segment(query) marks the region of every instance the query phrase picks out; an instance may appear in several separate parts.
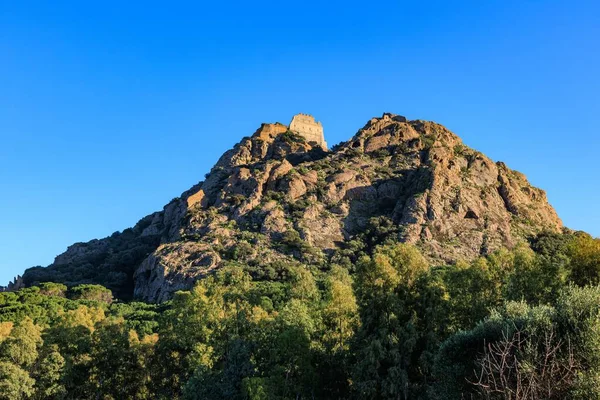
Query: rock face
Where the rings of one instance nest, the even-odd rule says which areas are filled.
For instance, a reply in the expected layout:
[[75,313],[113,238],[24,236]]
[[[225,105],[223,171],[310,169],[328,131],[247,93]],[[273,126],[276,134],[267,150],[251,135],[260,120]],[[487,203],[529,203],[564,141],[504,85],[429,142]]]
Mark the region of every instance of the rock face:
[[[169,298],[174,291],[188,288],[198,279],[227,263],[240,262],[257,268],[281,261],[319,264],[353,257],[352,241],[361,235],[371,235],[375,220],[384,224],[401,241],[414,244],[434,263],[448,263],[476,258],[502,247],[511,247],[528,236],[544,230],[559,230],[563,225],[542,190],[532,187],[523,175],[465,146],[457,136],[439,124],[419,120],[409,121],[399,115],[385,114],[380,118],[373,118],[348,141],[327,152],[322,145],[280,124],[264,124],[252,135],[224,154],[204,180],[167,205],[163,211],[144,218],[134,229],[130,240],[155,239],[147,255],[135,259],[127,271],[135,297],[151,301],[162,301]],[[46,270],[51,271],[61,265],[76,265],[82,257],[114,251],[114,241],[109,238],[72,246]],[[24,277],[26,284],[35,281],[27,271]]]
[[7,286],[0,286],[0,292],[7,292],[16,291],[26,287],[21,276],[17,275],[11,282],[9,282]]

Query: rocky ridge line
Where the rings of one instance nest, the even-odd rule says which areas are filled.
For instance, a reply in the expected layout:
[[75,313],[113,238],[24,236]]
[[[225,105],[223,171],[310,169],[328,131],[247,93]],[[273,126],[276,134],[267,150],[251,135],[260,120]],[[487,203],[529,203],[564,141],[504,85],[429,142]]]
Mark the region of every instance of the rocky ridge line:
[[[227,263],[241,262],[258,268],[280,262],[299,262],[318,265],[332,260],[340,263],[352,261],[351,241],[369,230],[374,220],[386,222],[399,240],[417,245],[433,263],[454,262],[461,259],[469,260],[503,247],[511,247],[528,236],[544,230],[558,231],[563,224],[547,201],[545,192],[531,186],[523,175],[465,146],[457,136],[439,124],[418,120],[408,121],[404,117],[386,113],[380,118],[373,118],[348,141],[337,146],[328,152],[290,131],[283,124],[263,124],[251,137],[247,137],[223,155],[204,180],[172,201],[161,211],[144,218],[134,228],[119,235],[128,235],[127,244],[133,243],[147,253],[133,258],[124,278],[137,298],[152,301],[167,300],[174,291],[191,287],[194,281]],[[113,252],[125,239],[112,237],[72,246],[45,271],[80,265],[83,258]],[[23,280],[30,285],[40,276],[27,270]]]

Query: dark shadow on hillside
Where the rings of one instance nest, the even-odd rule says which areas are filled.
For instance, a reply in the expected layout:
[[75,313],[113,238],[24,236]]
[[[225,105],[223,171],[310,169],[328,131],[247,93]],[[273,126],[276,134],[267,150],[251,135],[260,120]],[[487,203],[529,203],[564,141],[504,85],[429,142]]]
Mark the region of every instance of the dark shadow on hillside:
[[362,186],[350,189],[346,193],[344,199],[349,201],[350,208],[348,216],[342,220],[344,232],[347,237],[351,237],[364,230],[368,226],[371,218],[386,217],[390,219],[397,225],[401,225],[403,214],[409,199],[423,193],[431,186],[432,176],[430,169],[426,167],[419,168],[396,171],[394,177],[376,180],[370,185]]

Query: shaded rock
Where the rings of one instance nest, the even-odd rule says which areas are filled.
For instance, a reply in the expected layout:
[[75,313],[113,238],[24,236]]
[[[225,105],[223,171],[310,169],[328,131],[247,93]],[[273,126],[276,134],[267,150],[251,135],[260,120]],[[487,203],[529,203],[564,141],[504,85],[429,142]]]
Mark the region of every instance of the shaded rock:
[[149,299],[160,302],[169,299],[176,290],[189,289],[198,278],[204,276],[216,267],[220,260],[220,256],[207,245],[203,244],[186,242],[162,245],[154,253],[148,257],[136,271],[134,277],[136,284],[134,295],[138,298]]

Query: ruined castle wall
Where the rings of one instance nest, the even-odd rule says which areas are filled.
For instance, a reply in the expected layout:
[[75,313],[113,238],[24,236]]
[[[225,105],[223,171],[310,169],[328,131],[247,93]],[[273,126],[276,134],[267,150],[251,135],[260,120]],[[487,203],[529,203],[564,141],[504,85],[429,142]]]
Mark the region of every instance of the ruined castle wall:
[[259,129],[255,132],[253,136],[262,140],[267,141],[275,137],[280,134],[285,133],[288,129],[288,127],[284,125],[279,123],[271,124],[267,123],[263,123]]
[[327,145],[324,138],[323,128],[320,122],[315,121],[315,120],[312,116],[304,114],[296,114],[293,118],[290,124],[289,129],[301,135],[309,142],[314,142],[316,143],[325,149],[327,149]]

